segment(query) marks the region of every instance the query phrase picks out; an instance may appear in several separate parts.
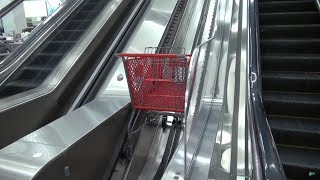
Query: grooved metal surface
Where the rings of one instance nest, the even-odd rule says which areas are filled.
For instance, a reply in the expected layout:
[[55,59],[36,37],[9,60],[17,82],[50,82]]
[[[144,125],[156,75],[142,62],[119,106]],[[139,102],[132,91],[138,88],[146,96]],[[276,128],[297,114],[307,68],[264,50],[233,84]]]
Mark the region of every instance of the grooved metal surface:
[[168,26],[167,26],[164,34],[159,44],[159,47],[171,47],[173,44],[174,40],[176,36],[177,31],[181,22],[188,0],[179,0],[176,5],[168,24]]
[[260,37],[260,43],[262,71],[262,86],[265,111],[268,117],[270,128],[272,132],[285,173],[288,179],[320,179],[320,144],[319,140],[320,136],[320,84],[320,71],[319,67],[320,59],[319,51],[320,39],[319,33],[320,23],[320,16],[315,2],[311,0],[260,0],[258,5],[259,9]]

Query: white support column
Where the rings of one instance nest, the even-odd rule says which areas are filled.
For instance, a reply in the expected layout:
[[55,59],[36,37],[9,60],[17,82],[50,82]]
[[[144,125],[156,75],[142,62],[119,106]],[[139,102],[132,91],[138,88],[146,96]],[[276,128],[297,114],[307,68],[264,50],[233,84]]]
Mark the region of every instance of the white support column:
[[14,31],[16,34],[20,34],[22,33],[22,29],[26,28],[27,26],[24,7],[22,2],[21,4],[16,7],[10,12],[2,18],[2,19],[4,30],[6,34],[11,33]]

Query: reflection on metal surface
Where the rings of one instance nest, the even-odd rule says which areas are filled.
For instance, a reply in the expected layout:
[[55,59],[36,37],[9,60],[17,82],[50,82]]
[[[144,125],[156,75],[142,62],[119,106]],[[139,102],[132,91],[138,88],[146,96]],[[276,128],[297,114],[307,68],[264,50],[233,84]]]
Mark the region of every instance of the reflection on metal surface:
[[[71,90],[70,83],[78,78],[79,72],[82,72],[84,64],[88,62],[88,57],[86,57],[94,52],[93,46],[99,44],[97,39],[101,39],[102,34],[108,33],[113,22],[119,18],[119,14],[128,8],[128,1],[122,0],[110,0],[108,3],[90,26],[88,31],[86,31],[74,47],[64,57],[61,63],[53,70],[52,74],[48,77],[44,83],[37,88],[18,94],[0,100],[0,114],[1,124],[0,129],[3,134],[0,138],[0,147],[7,145],[49,122],[48,118],[50,116],[60,108],[62,101],[65,102],[64,97],[66,93]],[[18,130],[14,131],[11,131],[6,127],[11,127]],[[6,121],[9,117],[12,121]],[[16,126],[21,123],[20,127]],[[109,30],[105,28],[109,26]],[[28,122],[24,120],[28,118]],[[48,121],[44,122],[46,118]]]
[[169,129],[165,129],[167,130],[163,131],[160,120],[159,123],[157,127],[157,130],[153,139],[153,140],[146,162],[142,171],[140,175],[139,174],[139,179],[153,179],[161,162],[165,149],[169,134]]
[[[228,1],[226,4],[226,21],[227,23],[225,29],[225,33],[229,36],[225,37],[225,41],[229,43],[223,47],[225,55],[224,53],[227,78],[226,76],[226,96],[223,100],[226,102],[226,106],[224,110],[225,117],[222,128],[222,131],[224,131],[231,135],[231,139],[230,143],[226,144],[220,148],[219,154],[221,157],[220,161],[222,169],[218,168],[217,174],[212,175],[218,179],[223,179],[226,175],[225,171],[229,174],[235,172],[230,172],[232,164],[232,147],[235,147],[234,142],[232,138],[235,136],[233,131],[234,125],[234,117],[236,113],[235,109],[236,101],[236,94],[234,94],[238,91],[236,88],[236,66],[237,48],[238,26],[238,12],[239,12],[237,3],[234,1]],[[220,144],[224,141],[225,137],[223,133]],[[216,165],[219,166],[219,163]]]
[[220,135],[218,135],[218,139],[221,139],[221,143],[220,141],[218,142],[222,145],[231,143],[231,136],[230,132],[223,130],[217,133]]
[[231,148],[227,148],[229,149],[224,150],[222,154],[221,160],[221,164],[222,168],[224,168],[225,171],[229,173],[230,173],[230,168],[231,158],[230,160],[231,154]]
[[242,14],[239,14],[241,21],[239,20],[241,23],[240,36],[239,40],[241,44],[238,50],[239,55],[237,60],[239,64],[239,74],[236,75],[240,78],[239,89],[239,99],[238,101],[239,105],[237,121],[238,121],[237,150],[238,157],[236,161],[237,163],[237,176],[247,176],[246,171],[246,166],[248,155],[245,150],[246,145],[247,141],[246,130],[247,132],[246,126],[247,120],[246,122],[247,112],[246,105],[247,105],[246,101],[248,100],[249,68],[249,38],[248,40],[249,31],[248,27],[249,21],[248,22],[249,16],[249,9],[248,11],[249,4],[249,0],[242,0],[239,6],[241,10]]
[[[52,145],[35,143],[24,141],[20,141],[15,143],[15,145],[11,145],[5,148],[0,151],[0,179],[7,180],[15,179],[24,180],[31,179],[31,177],[35,175],[40,169],[43,166],[51,160],[57,153],[62,152],[64,148],[62,147]],[[36,158],[32,156],[36,153],[40,153],[44,154],[40,157]]]
[[[195,50],[193,58],[204,58],[206,62],[210,58],[207,73],[211,78],[204,78],[204,82],[202,85],[200,80],[203,75],[196,75],[193,84],[193,88],[191,94],[191,100],[185,102],[190,103],[189,112],[186,117],[186,154],[184,154],[183,144],[181,143],[178,150],[169,165],[165,175],[163,179],[171,179],[177,176],[177,173],[185,172],[185,177],[179,176],[181,178],[188,178],[195,179],[199,177],[203,179],[227,179],[231,178],[230,174],[240,178],[252,175],[247,167],[252,167],[248,161],[251,152],[246,152],[245,148],[250,149],[246,135],[246,107],[248,80],[248,65],[249,61],[248,52],[248,0],[218,1],[218,9],[212,21],[212,38],[209,42],[209,56],[204,56],[196,51],[201,51],[201,48]],[[203,127],[197,125],[204,118],[199,118],[204,114],[200,111],[208,105],[195,101],[194,96],[198,100],[205,96],[199,95],[217,80],[215,89],[207,92],[212,92],[211,96],[207,94],[205,97],[207,98],[206,102],[210,102],[210,98],[221,101],[220,105],[216,104],[210,111],[217,110],[208,119],[204,124],[204,131],[198,130]],[[210,125],[215,128],[210,131],[212,143],[204,143],[207,137],[206,132],[210,129]],[[201,71],[203,61],[198,61],[197,71]],[[186,158],[185,162],[186,169],[181,168],[181,161]],[[216,71],[210,64],[218,66]],[[216,144],[212,139],[217,139]],[[217,78],[215,74],[218,73]],[[212,154],[216,155],[214,158]],[[212,62],[217,61],[217,63]]]
[[[208,127],[207,125],[211,123],[210,113],[214,111],[215,107],[221,108],[221,100],[217,99],[215,95],[217,89],[216,84],[217,77],[219,66],[218,68],[219,53],[215,56],[211,52],[215,47],[212,39],[196,48],[191,61],[187,88],[186,103],[187,105],[185,119],[185,133],[184,135],[185,143],[180,143],[177,152],[168,166],[167,170],[163,178],[166,179],[171,179],[178,175],[187,178],[194,173],[194,166],[193,164],[196,160],[195,164],[202,167],[196,168],[198,169],[209,168],[210,163],[207,163],[206,166],[202,166],[203,165],[201,156],[198,152],[204,153],[209,148],[204,146],[201,150],[201,140]],[[216,120],[214,127],[210,132],[214,137],[217,134],[217,122]],[[184,168],[180,165],[182,159],[183,160]],[[213,146],[214,141],[210,143]]]
[[90,132],[125,106],[129,99],[127,98],[117,98],[111,99],[111,98],[107,101],[103,100],[90,103],[61,118],[26,136],[12,144],[0,150],[0,179],[12,178],[21,180],[30,179],[36,175],[43,167],[56,158],[69,148],[80,139],[85,136]]
[[211,156],[213,155],[213,147],[215,143],[213,140],[215,139],[217,135],[215,132],[217,132],[218,124],[219,122],[216,120],[219,119],[221,115],[221,103],[216,103],[213,107],[208,118],[208,120],[199,148],[199,150],[195,159],[194,162],[193,168],[191,172],[190,179],[207,179],[209,178],[208,173],[210,170],[211,159],[216,157]]
[[[163,34],[167,24],[170,18],[175,5],[176,1],[172,1],[168,0],[162,1],[152,0],[152,1],[142,17],[139,23],[127,42],[127,43],[122,52],[133,53],[143,53],[146,47],[157,47]],[[126,77],[122,81],[118,81],[117,78],[120,74],[125,74],[124,68],[121,59],[118,59],[113,66],[105,81],[96,97],[98,98],[103,96],[124,95],[129,96],[129,94]]]
[[[0,150],[0,177],[6,177],[1,179],[12,178],[16,178],[20,180],[29,179],[37,174],[41,168],[59,156],[81,138],[85,136],[103,122],[128,104],[130,100],[128,96],[127,87],[125,80],[118,81],[117,76],[125,72],[115,73],[118,68],[123,67],[120,63],[122,61],[118,61],[107,80],[112,81],[112,86],[106,86],[110,83],[108,81],[101,93],[113,94],[105,98],[99,94],[96,99],[65,116],[24,137],[18,141]],[[160,39],[165,28],[175,4],[175,1],[165,1],[153,0],[143,17],[139,25],[128,42],[127,51],[138,51],[143,52],[144,47],[152,45],[151,42],[156,46]],[[111,91],[103,92],[106,89]],[[145,35],[147,31],[149,36]],[[155,34],[156,30],[159,34]]]
[[33,155],[34,158],[38,158],[44,155],[42,154],[44,153],[38,152],[34,154]]

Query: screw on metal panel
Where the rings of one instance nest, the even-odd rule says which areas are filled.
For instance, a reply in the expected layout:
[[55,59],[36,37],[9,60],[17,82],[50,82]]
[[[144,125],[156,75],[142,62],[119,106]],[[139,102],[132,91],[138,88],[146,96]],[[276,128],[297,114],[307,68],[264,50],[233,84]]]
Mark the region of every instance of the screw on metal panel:
[[174,177],[172,178],[176,180],[180,179],[181,172],[180,174],[180,172],[176,172]]
[[64,169],[65,176],[68,177],[70,176],[70,167],[69,166],[65,166]]
[[122,81],[124,78],[123,74],[119,74],[117,77],[117,79],[118,81]]

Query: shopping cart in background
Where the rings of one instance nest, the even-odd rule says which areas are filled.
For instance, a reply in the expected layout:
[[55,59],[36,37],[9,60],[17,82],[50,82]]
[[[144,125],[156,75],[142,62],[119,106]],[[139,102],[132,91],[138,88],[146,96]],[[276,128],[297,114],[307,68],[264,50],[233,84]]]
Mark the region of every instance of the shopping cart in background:
[[[132,103],[134,110],[141,110],[150,111],[161,114],[162,113],[170,113],[178,115],[178,114],[183,115],[185,103],[186,84],[188,75],[188,69],[191,55],[183,54],[170,54],[165,52],[173,52],[174,48],[149,48],[151,47],[145,49],[145,53],[120,53],[116,56],[122,58],[126,74],[129,89]],[[183,51],[183,48],[178,48],[180,52]]]

